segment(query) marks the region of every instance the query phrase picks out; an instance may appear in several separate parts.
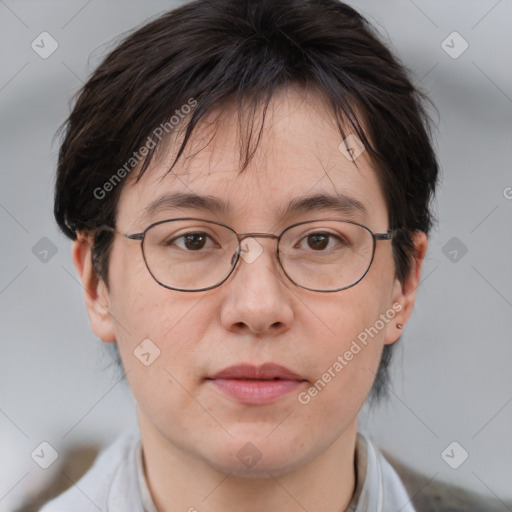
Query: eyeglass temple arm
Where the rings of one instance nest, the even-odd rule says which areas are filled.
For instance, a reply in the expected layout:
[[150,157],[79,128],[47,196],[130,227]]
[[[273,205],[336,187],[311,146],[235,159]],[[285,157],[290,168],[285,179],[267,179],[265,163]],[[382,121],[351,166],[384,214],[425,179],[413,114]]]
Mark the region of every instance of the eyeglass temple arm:
[[390,230],[386,233],[375,233],[374,236],[375,240],[390,240],[396,232],[396,230]]
[[118,231],[110,226],[104,225],[97,227],[98,230],[103,230],[118,234],[128,239],[133,240],[141,240],[145,237],[143,232],[131,234],[128,234],[122,233]]

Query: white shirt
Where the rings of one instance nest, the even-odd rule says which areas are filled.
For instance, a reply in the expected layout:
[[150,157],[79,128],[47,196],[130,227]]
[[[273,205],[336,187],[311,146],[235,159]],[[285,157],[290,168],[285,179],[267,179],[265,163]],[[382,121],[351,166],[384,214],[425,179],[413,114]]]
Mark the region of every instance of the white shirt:
[[[123,434],[100,453],[91,468],[75,485],[43,507],[39,512],[157,512],[149,491],[143,469],[140,436],[138,432]],[[357,478],[356,488],[347,512],[415,512],[408,496],[397,474],[381,454],[368,439],[358,433],[356,449],[356,462]]]

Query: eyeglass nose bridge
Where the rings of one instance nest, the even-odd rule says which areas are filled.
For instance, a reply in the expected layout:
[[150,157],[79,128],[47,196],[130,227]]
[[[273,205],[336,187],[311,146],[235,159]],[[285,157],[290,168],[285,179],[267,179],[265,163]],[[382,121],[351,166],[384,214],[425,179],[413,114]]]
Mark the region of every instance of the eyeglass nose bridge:
[[[276,235],[271,233],[246,233],[240,234],[236,233],[237,240],[239,245],[237,251],[235,252],[231,261],[231,265],[236,265],[238,261],[240,254],[242,251],[242,243],[244,239],[249,238],[254,238],[258,237],[263,238],[272,238],[277,240],[279,245],[280,235]],[[279,251],[277,248],[276,254],[280,265],[282,265],[279,256]]]
[[248,238],[256,237],[271,238],[279,239],[280,237],[281,236],[269,233],[245,233],[243,234],[237,234],[238,241],[241,242],[243,239]]

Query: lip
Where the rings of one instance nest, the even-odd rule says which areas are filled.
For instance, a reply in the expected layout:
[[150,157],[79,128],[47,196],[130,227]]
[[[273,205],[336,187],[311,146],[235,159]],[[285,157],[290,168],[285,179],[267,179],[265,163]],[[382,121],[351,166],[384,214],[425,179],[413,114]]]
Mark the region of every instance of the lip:
[[302,377],[284,366],[272,363],[266,363],[260,366],[245,364],[229,367],[217,373],[208,379],[214,386],[224,394],[236,399],[241,403],[253,405],[262,405],[272,403],[278,400],[293,391],[305,381]]

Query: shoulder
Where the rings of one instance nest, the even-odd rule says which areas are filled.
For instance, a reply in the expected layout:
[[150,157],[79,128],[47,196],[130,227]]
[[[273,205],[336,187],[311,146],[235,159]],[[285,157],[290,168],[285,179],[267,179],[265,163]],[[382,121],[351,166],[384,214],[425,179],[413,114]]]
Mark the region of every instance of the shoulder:
[[417,512],[430,512],[434,510],[440,512],[455,512],[463,510],[484,510],[488,512],[500,512],[511,506],[510,502],[505,504],[500,500],[488,496],[484,496],[459,486],[438,480],[436,475],[426,475],[409,467],[387,453],[385,453],[386,463],[401,480],[411,499],[411,503]]
[[433,477],[414,470],[400,462],[388,454],[384,456],[370,440],[366,439],[366,447],[367,473],[362,492],[363,509],[365,504],[371,504],[373,509],[388,512],[399,510],[403,512],[454,512],[464,510],[484,510],[488,512],[498,512],[503,510],[504,503],[500,500],[487,496],[483,496],[458,486],[437,480],[435,475]]
[[[95,460],[92,466],[82,478],[76,482],[65,492],[43,506],[39,512],[94,512],[100,511],[105,512],[112,510],[112,501],[118,501],[117,489],[132,489],[134,493],[138,491],[133,481],[135,473],[134,454],[140,440],[139,434],[130,432],[120,435],[116,440],[101,451]],[[125,512],[137,509],[131,508]]]

